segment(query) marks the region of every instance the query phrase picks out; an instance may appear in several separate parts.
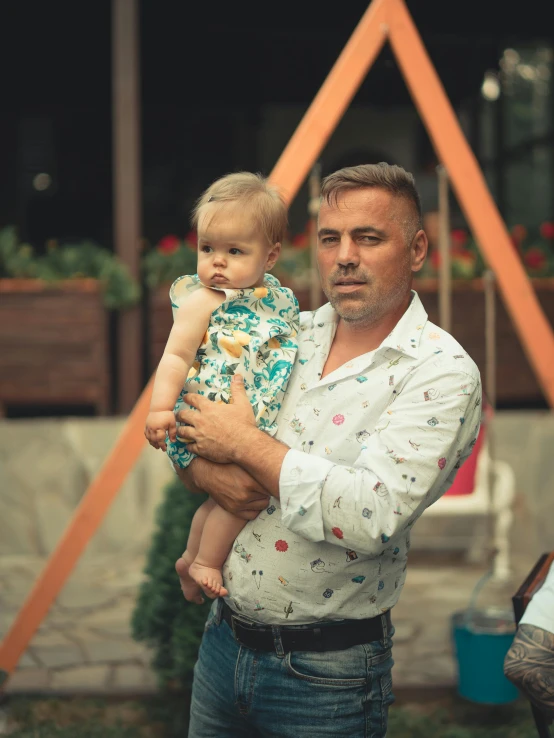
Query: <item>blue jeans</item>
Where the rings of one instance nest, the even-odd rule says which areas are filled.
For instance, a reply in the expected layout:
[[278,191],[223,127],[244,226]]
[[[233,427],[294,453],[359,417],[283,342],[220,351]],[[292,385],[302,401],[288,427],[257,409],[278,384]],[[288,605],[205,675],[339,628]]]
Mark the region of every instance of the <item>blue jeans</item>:
[[277,636],[277,651],[267,652],[255,651],[239,645],[235,640],[228,624],[220,619],[220,609],[216,600],[208,618],[194,673],[189,730],[189,738],[318,738],[322,736],[353,738],[385,738],[387,730],[388,707],[393,701],[391,671],[393,664],[391,652],[393,630],[386,639],[352,647],[341,651],[283,653]]

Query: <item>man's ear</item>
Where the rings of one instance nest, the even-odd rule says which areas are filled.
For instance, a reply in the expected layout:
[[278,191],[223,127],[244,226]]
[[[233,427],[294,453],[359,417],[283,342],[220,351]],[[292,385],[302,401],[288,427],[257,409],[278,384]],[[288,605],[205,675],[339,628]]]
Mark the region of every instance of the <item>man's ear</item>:
[[280,254],[281,250],[281,243],[276,243],[270,249],[266,263],[266,269],[269,270],[274,266]]
[[428,240],[425,231],[419,230],[416,234],[412,243],[411,250],[411,268],[414,273],[420,271],[424,264],[427,255],[428,247]]

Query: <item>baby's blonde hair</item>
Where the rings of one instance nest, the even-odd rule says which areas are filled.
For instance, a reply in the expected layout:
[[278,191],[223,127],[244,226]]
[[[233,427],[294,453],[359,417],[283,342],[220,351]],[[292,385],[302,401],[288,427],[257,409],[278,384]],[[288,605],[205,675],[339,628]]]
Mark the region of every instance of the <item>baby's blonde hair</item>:
[[260,174],[256,174],[248,172],[238,172],[225,175],[212,183],[198,199],[192,213],[191,222],[193,227],[197,230],[201,211],[210,203],[239,203],[250,209],[251,214],[257,222],[269,245],[283,242],[287,228],[287,207],[279,190]]

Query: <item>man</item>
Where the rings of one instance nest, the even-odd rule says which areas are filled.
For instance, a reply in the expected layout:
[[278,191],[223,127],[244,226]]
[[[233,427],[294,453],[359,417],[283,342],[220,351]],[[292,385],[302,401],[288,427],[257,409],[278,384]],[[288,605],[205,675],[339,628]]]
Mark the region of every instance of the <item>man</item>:
[[[323,289],[330,302],[315,312],[302,313],[298,355],[278,421],[279,429],[275,439],[258,430],[240,380],[233,379],[233,404],[218,406],[201,397],[188,395],[193,409],[181,412],[181,434],[199,456],[182,476],[188,488],[208,491],[220,505],[251,520],[239,535],[223,570],[228,597],[212,607],[195,669],[189,736],[295,736],[385,737],[388,707],[391,701],[391,611],[404,584],[411,525],[449,487],[476,439],[480,417],[481,388],[478,368],[451,336],[430,323],[412,284],[413,273],[421,269],[427,253],[427,238],[421,227],[421,207],[412,174],[385,163],[343,169],[324,179],[318,225],[318,264]],[[183,573],[182,559],[175,566]]]

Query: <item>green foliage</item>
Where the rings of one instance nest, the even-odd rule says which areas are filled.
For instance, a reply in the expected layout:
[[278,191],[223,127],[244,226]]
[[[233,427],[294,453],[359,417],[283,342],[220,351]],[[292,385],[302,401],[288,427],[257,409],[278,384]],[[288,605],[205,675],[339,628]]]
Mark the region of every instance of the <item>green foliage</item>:
[[387,734],[392,738],[535,738],[536,732],[527,701],[522,699],[512,704],[500,706],[477,705],[453,696],[434,704],[427,705],[415,702],[404,705],[393,705],[389,713],[389,728]]
[[299,290],[308,289],[313,279],[313,271],[311,263],[311,254],[309,248],[295,248],[284,242],[278,261],[270,272],[284,285],[294,290]]
[[145,282],[148,288],[153,289],[163,284],[171,283],[180,276],[187,274],[195,274],[197,269],[197,251],[185,242],[176,240],[175,248],[165,250],[158,248],[151,249],[144,254],[141,266]]
[[62,727],[47,723],[38,725],[34,727],[21,729],[10,733],[11,738],[127,738],[142,738],[143,733],[136,726],[107,726],[102,724],[94,723],[86,725],[80,724],[79,726],[73,725]]
[[145,569],[145,580],[141,587],[132,619],[132,632],[135,639],[143,642],[153,649],[153,666],[162,688],[181,689],[191,686],[192,672],[210,603],[200,606],[188,603],[182,596],[174,566],[176,561],[185,549],[191,521],[194,513],[206,497],[189,493],[177,477],[165,489],[164,498],[157,511],[156,529],[154,534]]
[[105,307],[109,309],[123,309],[135,305],[140,297],[140,287],[137,281],[132,278],[125,264],[110,251],[91,241],[68,245],[59,245],[53,241],[49,242],[45,255],[36,255],[32,246],[19,242],[16,227],[10,226],[0,230],[0,278],[40,279],[49,284],[54,284],[59,281],[83,278],[97,279],[101,284]]

